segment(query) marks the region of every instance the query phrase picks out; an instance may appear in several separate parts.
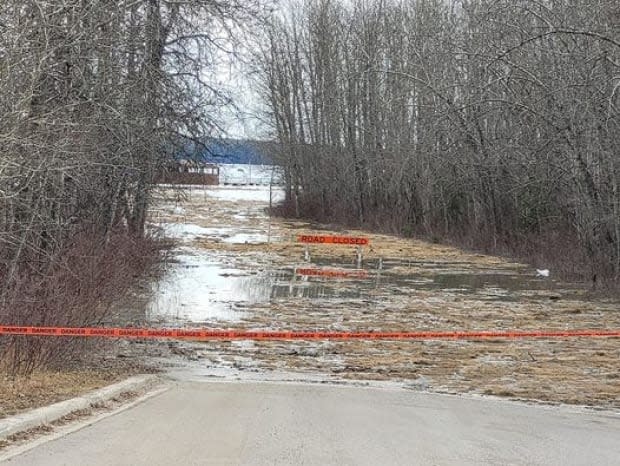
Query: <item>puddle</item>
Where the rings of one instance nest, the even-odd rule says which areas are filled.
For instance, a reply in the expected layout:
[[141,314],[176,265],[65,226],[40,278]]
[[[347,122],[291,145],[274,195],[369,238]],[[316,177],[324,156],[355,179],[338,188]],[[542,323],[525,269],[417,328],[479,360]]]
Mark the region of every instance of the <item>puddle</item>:
[[169,265],[169,269],[164,277],[157,286],[149,307],[149,315],[152,320],[163,320],[167,322],[181,322],[238,321],[244,316],[244,312],[238,310],[234,304],[242,302],[262,302],[269,299],[269,293],[264,293],[262,289],[242,286],[247,277],[239,275],[240,271],[236,269],[230,269],[221,264],[215,262],[205,255],[186,254],[186,252],[175,256],[175,262]]
[[245,308],[254,304],[294,298],[317,299],[329,299],[360,298],[377,285],[367,281],[342,279],[329,281],[316,277],[304,277],[295,275],[293,268],[261,272],[252,274],[217,262],[218,258],[205,254],[197,254],[195,249],[187,248],[174,257],[165,276],[159,283],[149,306],[149,315],[151,320],[169,323],[197,322],[206,323],[215,321],[224,322],[238,322],[246,316]]
[[[466,273],[436,273],[432,269],[424,273],[396,273],[390,270],[402,266],[405,261],[392,261],[382,264],[385,269],[380,270],[369,268],[368,278],[334,278],[296,275],[294,267],[271,270],[250,271],[223,264],[223,257],[190,247],[181,248],[165,278],[160,282],[149,310],[151,318],[168,323],[197,322],[241,322],[251,311],[252,304],[283,302],[298,299],[335,301],[345,299],[389,299],[400,296],[409,296],[419,291],[441,291],[444,296],[471,295],[482,301],[517,302],[526,294],[530,300],[541,299],[547,300],[557,286],[553,281],[538,279],[509,270],[492,273],[477,270]],[[260,234],[248,233],[240,233],[223,239],[227,242],[243,242],[260,241],[264,238]],[[352,264],[343,264],[336,261],[318,260],[319,265],[342,269],[350,268]],[[564,289],[565,298],[573,291]],[[210,232],[216,230],[221,234],[223,229],[210,228]]]
[[[362,266],[370,273],[365,282],[372,282],[372,286],[359,285],[362,289],[383,288],[391,295],[408,294],[412,290],[440,291],[453,294],[480,294],[479,298],[486,300],[492,299],[508,302],[521,300],[525,294],[531,299],[549,299],[550,295],[562,294],[564,298],[579,299],[586,297],[580,284],[559,283],[552,279],[541,279],[518,268],[507,268],[503,270],[496,267],[487,269],[478,265],[463,261],[429,262],[401,259],[389,259],[387,260],[364,260]],[[353,256],[339,263],[330,258],[313,257],[311,263],[325,267],[339,267],[356,265],[356,260]]]

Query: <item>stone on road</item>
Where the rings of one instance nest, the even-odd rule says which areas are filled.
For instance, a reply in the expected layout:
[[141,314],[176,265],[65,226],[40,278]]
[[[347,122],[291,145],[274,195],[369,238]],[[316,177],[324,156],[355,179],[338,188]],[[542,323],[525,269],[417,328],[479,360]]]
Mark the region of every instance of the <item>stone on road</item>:
[[444,396],[399,389],[344,387],[323,385],[232,382],[183,382],[137,406],[59,439],[48,442],[9,461],[12,465],[196,465],[213,464],[218,465],[269,464],[295,465],[470,464],[508,464],[513,465],[556,464],[611,465],[620,462],[620,414],[602,413],[564,406],[559,407],[537,406],[486,398]]

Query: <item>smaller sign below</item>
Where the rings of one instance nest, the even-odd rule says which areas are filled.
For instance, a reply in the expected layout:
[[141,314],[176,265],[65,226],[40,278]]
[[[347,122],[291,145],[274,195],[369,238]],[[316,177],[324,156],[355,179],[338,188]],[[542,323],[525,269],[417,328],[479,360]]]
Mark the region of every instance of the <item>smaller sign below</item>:
[[369,239],[365,237],[352,237],[344,236],[322,235],[297,235],[297,242],[315,244],[332,244],[351,245],[358,246],[369,245]]
[[354,270],[330,269],[308,268],[299,268],[295,270],[298,275],[309,276],[321,276],[333,278],[364,278],[368,277],[368,272],[365,270]]

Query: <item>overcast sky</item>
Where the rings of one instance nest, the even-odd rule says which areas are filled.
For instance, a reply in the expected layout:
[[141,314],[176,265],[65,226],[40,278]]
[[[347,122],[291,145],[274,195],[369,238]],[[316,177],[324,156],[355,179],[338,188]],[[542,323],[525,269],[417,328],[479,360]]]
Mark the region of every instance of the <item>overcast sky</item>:
[[257,90],[257,84],[251,77],[252,70],[248,63],[252,60],[252,52],[247,44],[237,44],[234,48],[235,54],[220,53],[215,71],[211,75],[210,81],[218,88],[229,94],[233,100],[233,104],[221,110],[221,124],[228,136],[233,138],[266,139],[270,138],[268,125],[263,121],[264,115],[261,99]]

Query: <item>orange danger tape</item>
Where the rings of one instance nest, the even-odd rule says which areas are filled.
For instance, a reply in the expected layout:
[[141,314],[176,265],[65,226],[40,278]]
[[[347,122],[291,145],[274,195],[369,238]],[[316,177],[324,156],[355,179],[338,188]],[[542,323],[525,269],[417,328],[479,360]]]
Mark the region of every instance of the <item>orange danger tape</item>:
[[311,332],[295,331],[257,331],[235,330],[193,329],[175,329],[70,327],[0,326],[0,335],[53,336],[130,338],[157,339],[239,340],[440,340],[444,339],[459,340],[502,339],[525,339],[540,338],[551,339],[605,337],[620,338],[620,329],[602,330],[569,330],[523,331],[516,330],[504,331],[454,331],[382,332],[344,332],[322,331]]
[[369,245],[369,239],[364,237],[333,236],[329,235],[297,235],[297,241],[302,243],[325,244],[332,244],[355,245]]
[[308,268],[300,268],[296,269],[296,274],[307,276],[321,276],[337,278],[364,278],[368,277],[368,272],[365,270],[342,270],[330,269]]

